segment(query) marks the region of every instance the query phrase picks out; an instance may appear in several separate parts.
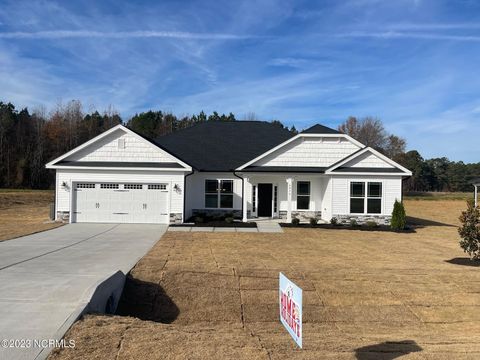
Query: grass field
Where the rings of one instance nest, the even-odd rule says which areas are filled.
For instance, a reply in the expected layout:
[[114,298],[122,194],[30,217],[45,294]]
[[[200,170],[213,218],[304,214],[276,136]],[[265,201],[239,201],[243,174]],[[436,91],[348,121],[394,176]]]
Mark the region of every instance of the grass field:
[[[313,229],[287,229],[283,234],[241,233],[167,233],[132,271],[126,285],[117,316],[88,315],[72,327],[65,337],[76,341],[75,349],[65,349],[51,353],[50,360],[85,359],[373,359],[468,359],[480,359],[480,269],[470,262],[458,247],[457,218],[465,203],[457,200],[406,201],[407,211],[419,226],[413,234]],[[298,350],[278,321],[278,271],[283,272],[304,289],[304,350]]]
[[404,194],[404,200],[462,200],[473,199],[474,195],[473,196],[473,190],[470,192],[411,192]]
[[54,192],[41,190],[22,190],[0,189],[0,241],[26,235],[60,226],[60,223],[49,223],[49,204],[54,201]]

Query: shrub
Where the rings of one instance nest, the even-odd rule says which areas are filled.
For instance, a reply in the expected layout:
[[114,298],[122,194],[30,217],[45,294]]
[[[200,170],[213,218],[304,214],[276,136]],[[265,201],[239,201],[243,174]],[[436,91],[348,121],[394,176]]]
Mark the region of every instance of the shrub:
[[313,226],[317,225],[318,221],[319,220],[315,217],[311,217],[309,221],[311,226]]
[[392,211],[391,228],[394,230],[401,230],[405,229],[406,223],[406,214],[405,209],[403,203],[396,200],[394,204],[393,213]]
[[459,219],[461,223],[461,225],[458,230],[460,237],[461,235],[460,245],[463,250],[469,255],[472,260],[480,260],[480,209],[477,207],[475,207],[473,200],[467,200],[467,210],[463,211]]
[[358,226],[358,223],[356,219],[351,219],[350,221],[350,225],[351,227],[355,227]]
[[367,221],[365,224],[366,226],[370,228],[374,228],[378,227],[378,225],[376,221],[370,220],[371,221]]
[[291,223],[296,226],[299,225],[300,221],[300,219],[296,218],[292,218]]
[[203,223],[205,222],[205,218],[202,216],[195,216],[194,219],[194,223]]
[[332,217],[330,221],[330,224],[333,225],[337,225],[338,223],[338,219],[336,217]]
[[225,217],[225,222],[230,224],[234,222],[234,218],[233,216],[231,217]]

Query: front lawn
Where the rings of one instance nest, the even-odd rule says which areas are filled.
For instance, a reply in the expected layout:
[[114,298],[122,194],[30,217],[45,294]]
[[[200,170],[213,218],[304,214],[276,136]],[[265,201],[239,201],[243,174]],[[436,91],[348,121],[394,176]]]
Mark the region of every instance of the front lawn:
[[[406,201],[406,212],[421,225],[415,233],[372,232],[320,229],[284,229],[285,233],[190,233],[168,232],[136,266],[130,274],[117,316],[90,315],[75,324],[65,338],[77,340],[75,349],[61,349],[54,352],[49,359],[276,359],[392,359],[405,355],[402,359],[480,359],[480,273],[458,246],[457,228],[459,211],[465,207],[463,201],[440,200],[436,201]],[[283,272],[303,289],[304,350],[298,350],[278,321],[278,271]]]

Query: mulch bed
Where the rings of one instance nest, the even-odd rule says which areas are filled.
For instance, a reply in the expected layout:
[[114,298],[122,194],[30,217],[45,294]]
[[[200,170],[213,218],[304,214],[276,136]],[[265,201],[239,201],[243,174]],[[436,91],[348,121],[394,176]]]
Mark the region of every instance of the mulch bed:
[[258,225],[254,222],[250,222],[246,223],[242,222],[236,222],[230,223],[223,221],[208,221],[210,222],[199,223],[187,224],[189,223],[169,225],[172,227],[212,227],[233,228],[235,227],[240,228],[254,228]]
[[363,226],[360,225],[356,226],[343,225],[321,224],[314,225],[308,224],[299,224],[297,225],[289,223],[280,223],[280,227],[291,228],[313,228],[328,229],[349,230],[372,231],[386,232],[409,233],[414,233],[416,232],[413,227],[409,227],[403,230],[393,230],[390,226],[384,225],[379,225],[375,227]]

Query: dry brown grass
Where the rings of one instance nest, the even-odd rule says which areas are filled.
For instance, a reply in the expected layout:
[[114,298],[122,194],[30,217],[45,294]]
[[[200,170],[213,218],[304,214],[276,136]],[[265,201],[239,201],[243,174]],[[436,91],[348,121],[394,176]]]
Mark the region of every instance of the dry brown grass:
[[60,223],[49,223],[49,204],[54,201],[54,195],[53,191],[48,191],[22,190],[18,191],[12,190],[0,190],[0,241],[30,234],[41,231],[47,230],[61,225]]
[[[408,213],[424,226],[409,234],[315,229],[286,229],[284,234],[238,233],[167,233],[133,270],[127,284],[119,312],[137,317],[89,315],[72,327],[65,337],[76,340],[76,348],[54,351],[49,360],[82,359],[383,359],[475,359],[480,358],[480,276],[477,268],[454,258],[465,258],[458,245],[457,218],[464,205],[462,201],[415,201],[406,203]],[[278,271],[283,272],[304,289],[304,350],[297,349],[278,321]]]

